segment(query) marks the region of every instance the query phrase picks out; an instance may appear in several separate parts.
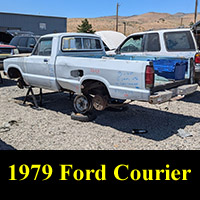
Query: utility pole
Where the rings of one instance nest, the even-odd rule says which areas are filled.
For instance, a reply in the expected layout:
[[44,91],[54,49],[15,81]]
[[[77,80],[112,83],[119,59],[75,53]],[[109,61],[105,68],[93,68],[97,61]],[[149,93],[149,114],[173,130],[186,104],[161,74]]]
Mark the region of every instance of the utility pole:
[[120,7],[119,3],[117,3],[117,7],[116,16],[116,30],[118,33],[118,20],[119,14],[118,16],[119,10],[119,5]]
[[198,11],[197,7],[198,9],[198,0],[196,0],[195,7],[194,21],[194,25],[197,21],[197,17]]
[[124,26],[124,35],[126,35],[126,22],[123,22]]
[[182,28],[183,24],[183,18],[181,18],[181,23],[180,25]]

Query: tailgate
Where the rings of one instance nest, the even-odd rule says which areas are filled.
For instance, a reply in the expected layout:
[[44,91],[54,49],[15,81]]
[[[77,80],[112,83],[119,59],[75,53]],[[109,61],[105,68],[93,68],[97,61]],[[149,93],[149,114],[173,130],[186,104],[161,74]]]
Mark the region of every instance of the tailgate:
[[149,99],[149,103],[154,104],[160,104],[168,101],[174,97],[179,95],[184,96],[194,93],[197,89],[198,88],[198,84],[186,84],[188,85],[183,85],[176,88],[175,88],[168,90],[157,92],[156,92],[152,95],[151,95]]

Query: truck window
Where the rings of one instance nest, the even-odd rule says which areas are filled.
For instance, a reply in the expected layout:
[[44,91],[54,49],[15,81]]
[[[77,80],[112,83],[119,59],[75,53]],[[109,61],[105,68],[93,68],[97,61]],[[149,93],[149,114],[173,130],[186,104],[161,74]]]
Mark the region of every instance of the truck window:
[[82,49],[82,45],[81,38],[68,37],[64,37],[66,38],[63,38],[62,43],[62,50],[64,51],[68,51]]
[[101,41],[97,39],[93,40],[95,39],[91,40],[92,44],[92,48],[94,44],[94,49],[102,49],[102,47],[100,42]]
[[165,42],[167,50],[170,51],[195,51],[195,45],[192,37],[190,32],[189,31],[185,31],[183,32],[170,32],[164,33]]
[[147,43],[145,51],[152,52],[160,51],[161,49],[159,37],[159,34],[157,33],[151,33],[147,35]]
[[136,52],[142,52],[144,50],[143,45],[143,40],[144,36],[142,35],[136,35],[138,36],[133,36],[131,37],[127,40],[125,42],[121,47],[120,51],[121,53]]
[[83,40],[84,49],[91,49],[91,45],[90,40],[91,39],[85,38]]
[[44,38],[42,39],[41,39],[33,53],[33,55],[46,56],[51,56],[52,44],[52,39],[54,38]]
[[87,38],[83,38],[83,45],[85,50],[91,50],[89,49],[96,50],[101,49],[101,45],[99,40],[97,39]]
[[68,37],[64,37],[62,40],[62,51],[68,51],[85,50],[100,50],[102,49],[100,41],[98,39],[88,38],[82,38]]

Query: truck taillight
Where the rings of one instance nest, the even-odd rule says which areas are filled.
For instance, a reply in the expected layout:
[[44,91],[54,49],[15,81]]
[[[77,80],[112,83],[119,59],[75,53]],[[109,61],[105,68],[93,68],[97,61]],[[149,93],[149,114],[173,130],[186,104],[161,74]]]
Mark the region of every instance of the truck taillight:
[[154,80],[155,74],[153,64],[148,65],[146,66],[145,79],[145,87],[148,89],[150,89],[154,87]]
[[200,53],[196,53],[195,58],[195,64],[200,64]]

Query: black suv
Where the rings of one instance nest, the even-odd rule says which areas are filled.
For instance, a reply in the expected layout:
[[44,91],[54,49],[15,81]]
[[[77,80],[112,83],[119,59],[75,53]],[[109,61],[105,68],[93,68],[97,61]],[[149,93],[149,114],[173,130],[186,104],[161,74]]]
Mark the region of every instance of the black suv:
[[19,51],[19,53],[31,53],[39,38],[40,38],[39,36],[27,35],[19,35],[21,36],[16,36],[11,40],[10,45],[15,46],[16,46]]

